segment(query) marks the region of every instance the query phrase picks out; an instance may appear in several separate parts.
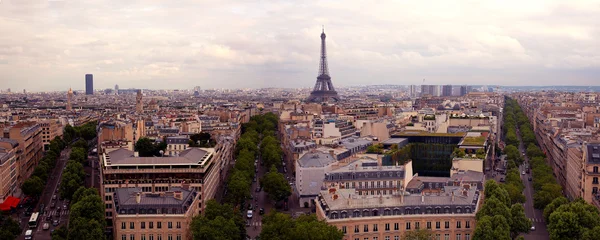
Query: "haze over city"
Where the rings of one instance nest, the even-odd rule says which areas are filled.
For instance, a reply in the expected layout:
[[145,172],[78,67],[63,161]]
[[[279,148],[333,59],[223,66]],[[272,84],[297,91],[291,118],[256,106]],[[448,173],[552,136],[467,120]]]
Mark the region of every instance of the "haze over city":
[[418,1],[408,2],[386,1],[369,2],[355,1],[290,2],[282,1],[142,1],[2,0],[0,4],[0,28],[5,34],[0,35],[0,83],[3,88],[24,89],[38,91],[84,89],[84,74],[93,73],[97,89],[111,88],[117,83],[123,88],[171,89],[198,86],[211,88],[312,87],[317,74],[320,34],[324,25],[327,36],[329,67],[333,83],[339,87],[374,84],[424,84],[458,84],[533,85],[596,85],[600,72],[599,39],[600,5],[597,1]]

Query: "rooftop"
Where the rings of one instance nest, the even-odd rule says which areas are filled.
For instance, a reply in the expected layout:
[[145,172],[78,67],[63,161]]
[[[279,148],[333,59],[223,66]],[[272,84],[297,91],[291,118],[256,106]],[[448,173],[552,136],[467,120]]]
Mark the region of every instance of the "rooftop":
[[204,165],[212,156],[214,152],[214,148],[189,148],[183,151],[177,157],[134,157],[135,152],[122,148],[108,153],[105,162],[105,166],[141,166],[146,165],[150,166],[159,165]]
[[324,167],[336,161],[336,160],[332,155],[318,151],[310,151],[302,156],[299,160],[298,158],[298,164],[302,167],[306,168],[311,167]]
[[484,146],[486,141],[486,139],[484,136],[474,137],[468,136],[464,138],[463,139],[459,145],[463,145],[478,146]]
[[464,132],[450,133],[431,133],[426,131],[410,130],[409,131],[405,131],[397,132],[392,135],[401,137],[406,136],[431,136],[450,137],[461,137],[465,135],[465,133]]
[[144,193],[138,188],[116,188],[114,198],[116,211],[120,214],[185,214],[193,202],[197,194],[195,191],[190,191],[182,188],[172,187],[169,192],[161,193]]
[[600,144],[598,143],[594,143],[596,144],[588,144],[587,147],[587,159],[588,163],[600,163]]
[[[403,197],[401,194],[389,195],[356,195],[354,189],[332,189],[321,191],[319,201],[321,206],[329,218],[335,218],[342,215],[341,213],[346,212],[354,217],[363,217],[385,215],[395,215],[445,213],[459,213],[470,214],[476,211],[477,204],[480,196],[479,190],[469,187],[449,186],[445,186],[440,193],[426,194],[410,194],[405,192]],[[352,213],[358,212],[358,216]],[[341,215],[332,215],[336,213]]]

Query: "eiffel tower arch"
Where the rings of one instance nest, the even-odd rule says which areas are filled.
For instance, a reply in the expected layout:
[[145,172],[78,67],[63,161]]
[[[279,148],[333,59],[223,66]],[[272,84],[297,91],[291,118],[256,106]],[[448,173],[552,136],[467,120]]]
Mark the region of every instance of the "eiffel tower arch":
[[332,83],[331,78],[329,74],[326,53],[326,46],[325,42],[326,36],[323,29],[321,36],[321,46],[319,71],[316,83],[310,95],[307,99],[307,102],[316,102],[341,101]]

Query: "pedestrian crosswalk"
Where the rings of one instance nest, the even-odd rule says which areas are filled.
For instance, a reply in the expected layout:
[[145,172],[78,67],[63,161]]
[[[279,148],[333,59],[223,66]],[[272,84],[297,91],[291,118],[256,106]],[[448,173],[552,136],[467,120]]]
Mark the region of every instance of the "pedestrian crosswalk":
[[544,219],[542,218],[531,218],[529,219],[533,222],[537,222],[542,223],[544,222]]
[[[43,215],[44,216],[57,216],[57,212],[59,212],[55,209],[50,209],[52,210],[45,211]],[[62,209],[61,208],[59,216],[60,214],[60,216],[64,215],[68,215],[69,214],[69,210],[67,209]]]
[[262,223],[259,221],[256,222],[255,223],[254,221],[253,226],[260,227]]

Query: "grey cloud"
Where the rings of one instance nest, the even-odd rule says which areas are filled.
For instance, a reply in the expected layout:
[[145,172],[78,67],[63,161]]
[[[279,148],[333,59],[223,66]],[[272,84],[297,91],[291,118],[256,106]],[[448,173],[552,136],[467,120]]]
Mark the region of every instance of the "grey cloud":
[[[184,0],[178,1],[143,0],[125,1],[86,0],[51,3],[46,0],[4,0],[0,6],[0,28],[11,33],[0,37],[0,79],[28,79],[24,81],[0,82],[1,86],[9,86],[15,89],[39,85],[39,90],[78,89],[83,89],[83,74],[93,72],[98,88],[112,87],[115,83],[127,88],[140,84],[152,88],[186,88],[199,85],[205,87],[309,87],[313,85],[318,63],[321,25],[325,25],[331,73],[335,85],[377,84],[419,84],[424,77],[433,83],[473,84],[487,81],[502,84],[540,83],[545,84],[569,82],[576,84],[591,84],[600,67],[598,39],[599,35],[600,7],[597,3],[581,1],[529,4],[514,0],[508,0],[501,3],[476,1],[403,2],[383,0],[375,3],[351,0],[315,2]],[[38,79],[57,84],[35,84]]]

